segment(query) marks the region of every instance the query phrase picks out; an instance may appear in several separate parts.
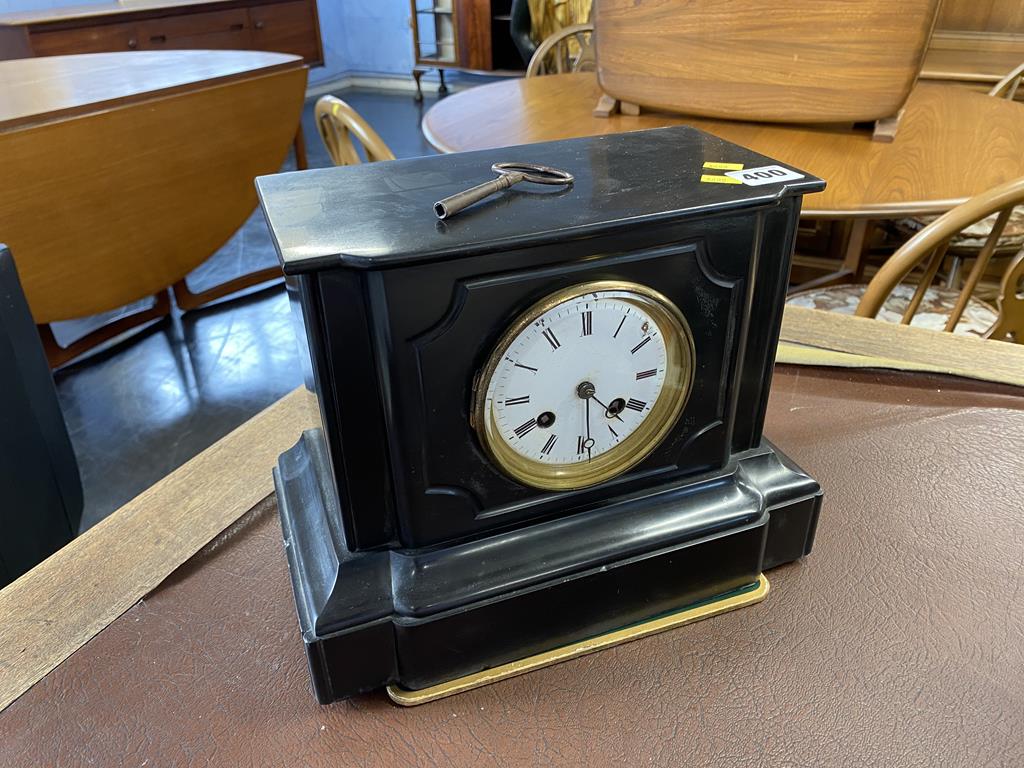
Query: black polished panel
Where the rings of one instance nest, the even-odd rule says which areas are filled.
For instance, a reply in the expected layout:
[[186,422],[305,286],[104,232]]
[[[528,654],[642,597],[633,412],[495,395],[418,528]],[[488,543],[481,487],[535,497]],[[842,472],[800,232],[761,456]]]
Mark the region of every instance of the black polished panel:
[[[761,432],[801,196],[824,185],[806,174],[783,185],[708,184],[700,181],[704,162],[742,163],[748,169],[775,162],[692,129],[681,127],[264,178],[258,188],[284,267],[298,290],[323,424],[281,459],[276,478],[295,591],[317,693],[323,702],[394,681],[411,688],[425,686],[663,613],[749,585],[761,570],[799,557],[810,550],[821,495],[817,484],[766,443]],[[680,419],[654,451],[630,472],[595,487],[565,492],[538,491],[508,478],[489,462],[469,421],[473,382],[504,329],[527,307],[558,289],[594,280],[632,280],[660,291],[681,309],[694,335],[696,369],[693,389]],[[578,180],[568,191],[511,190],[442,223],[433,218],[432,202],[488,178],[490,164],[511,159],[568,169]]]

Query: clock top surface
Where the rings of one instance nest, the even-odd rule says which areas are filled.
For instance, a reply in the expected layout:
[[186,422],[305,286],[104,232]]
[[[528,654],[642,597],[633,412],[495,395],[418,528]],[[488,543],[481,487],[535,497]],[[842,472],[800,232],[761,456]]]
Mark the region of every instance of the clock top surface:
[[[766,205],[780,198],[820,191],[825,181],[772,159],[685,125],[665,128],[487,150],[279,174],[256,179],[257,190],[285,272],[296,273],[340,266],[374,269],[536,245],[609,232],[638,225]],[[436,201],[496,177],[490,165],[500,162],[531,162],[566,170],[576,178],[569,189],[522,183],[477,204],[446,221],[438,221],[432,209]],[[801,176],[755,186],[720,181],[730,170],[763,168],[778,165]],[[702,176],[718,177],[719,181],[701,181]]]

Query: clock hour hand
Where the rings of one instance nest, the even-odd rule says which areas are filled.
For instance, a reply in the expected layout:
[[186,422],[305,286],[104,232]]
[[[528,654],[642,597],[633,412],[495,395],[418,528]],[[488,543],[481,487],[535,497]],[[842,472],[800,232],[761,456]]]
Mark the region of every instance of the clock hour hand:
[[592,398],[596,401],[598,405],[605,409],[606,416],[610,418],[612,417],[616,418],[620,421],[623,421],[617,410],[614,410],[597,398],[596,399],[596,395],[592,395]]

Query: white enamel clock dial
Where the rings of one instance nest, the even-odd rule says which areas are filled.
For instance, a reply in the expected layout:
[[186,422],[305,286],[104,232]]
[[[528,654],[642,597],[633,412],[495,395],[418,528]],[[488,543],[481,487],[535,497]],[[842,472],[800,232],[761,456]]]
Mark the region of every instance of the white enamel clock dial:
[[692,381],[693,340],[680,313],[666,298],[643,286],[625,283],[597,282],[559,292],[538,303],[517,320],[501,340],[479,382],[475,418],[485,448],[505,472],[531,486],[554,489],[578,488],[604,481],[629,469],[652,451],[678,419]]

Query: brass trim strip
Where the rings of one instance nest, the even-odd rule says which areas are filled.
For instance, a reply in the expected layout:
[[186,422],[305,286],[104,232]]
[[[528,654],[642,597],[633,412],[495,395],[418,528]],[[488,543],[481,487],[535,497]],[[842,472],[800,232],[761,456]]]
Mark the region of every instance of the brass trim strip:
[[393,684],[386,687],[387,694],[394,703],[404,706],[416,706],[474,689],[611,647],[666,631],[760,602],[766,597],[770,590],[770,583],[762,573],[754,589],[709,602],[538,654],[423,689],[412,691]]

